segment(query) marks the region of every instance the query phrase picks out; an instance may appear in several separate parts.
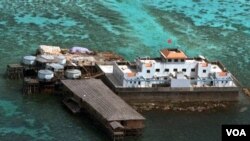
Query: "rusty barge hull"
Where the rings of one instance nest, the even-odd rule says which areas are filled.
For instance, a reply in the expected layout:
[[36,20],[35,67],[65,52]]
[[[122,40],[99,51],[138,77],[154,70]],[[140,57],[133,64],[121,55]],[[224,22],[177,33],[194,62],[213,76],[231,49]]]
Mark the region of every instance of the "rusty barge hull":
[[133,88],[135,89],[128,88],[130,89],[124,88],[118,88],[114,91],[125,100],[129,101],[133,101],[140,102],[138,101],[145,102],[196,102],[229,102],[238,101],[239,95],[239,89],[237,88],[226,88],[220,89],[222,88],[192,89],[175,89],[156,87],[158,88]]

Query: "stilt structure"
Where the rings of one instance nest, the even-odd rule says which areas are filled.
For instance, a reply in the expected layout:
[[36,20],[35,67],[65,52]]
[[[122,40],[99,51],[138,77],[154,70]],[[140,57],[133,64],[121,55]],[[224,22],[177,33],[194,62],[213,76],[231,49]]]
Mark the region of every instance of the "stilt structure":
[[23,94],[26,95],[37,93],[39,92],[39,81],[37,79],[29,78],[24,78],[23,87]]
[[10,64],[8,65],[7,66],[7,77],[10,79],[19,79],[23,78],[23,71],[24,67],[20,64]]
[[54,79],[50,80],[43,80],[39,79],[39,91],[40,93],[44,93],[53,94],[55,91],[55,80]]
[[55,78],[59,80],[59,79],[63,79],[64,77],[64,70],[59,70],[54,73],[55,77]]

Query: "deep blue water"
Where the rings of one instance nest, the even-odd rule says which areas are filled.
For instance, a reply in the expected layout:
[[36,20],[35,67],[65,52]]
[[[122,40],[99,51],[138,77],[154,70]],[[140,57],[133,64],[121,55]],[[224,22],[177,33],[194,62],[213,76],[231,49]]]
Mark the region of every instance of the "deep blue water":
[[[40,44],[57,45],[65,48],[69,48],[75,45],[84,46],[100,51],[109,50],[114,51],[126,57],[126,59],[132,60],[137,56],[157,56],[159,50],[165,47],[178,46],[190,56],[195,56],[201,54],[212,60],[220,60],[241,82],[245,86],[250,86],[250,15],[250,0],[239,0],[235,1],[229,0],[218,1],[214,0],[93,0],[53,0],[49,1],[43,0],[0,0],[0,76],[4,75],[7,64],[20,61],[21,56],[33,53]],[[27,141],[54,141],[58,140],[69,141],[97,141],[108,140],[106,136],[83,116],[73,116],[62,107],[59,97],[40,95],[25,97],[21,96],[21,82],[7,80],[1,77],[0,82],[0,141],[20,140]],[[220,125],[224,123],[250,123],[249,98],[242,97],[240,102],[236,105],[223,111],[214,111],[203,113],[150,112],[143,113],[147,119],[145,132],[141,138],[129,140],[149,141],[154,140],[164,141],[168,140],[181,141],[220,140]],[[167,42],[168,38],[174,41],[170,46]],[[246,111],[240,112],[243,107]]]

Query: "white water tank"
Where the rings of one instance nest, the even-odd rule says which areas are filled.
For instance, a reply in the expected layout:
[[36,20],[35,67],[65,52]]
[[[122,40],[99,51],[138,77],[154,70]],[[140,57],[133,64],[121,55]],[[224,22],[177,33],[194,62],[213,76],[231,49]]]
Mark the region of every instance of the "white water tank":
[[66,60],[65,56],[61,55],[56,57],[58,63],[62,65],[65,65],[66,64]]
[[46,65],[46,69],[53,69],[54,72],[56,72],[60,70],[63,70],[64,68],[64,66],[60,64],[56,63],[47,63]]
[[42,58],[47,60],[49,63],[49,61],[53,61],[55,59],[53,55],[41,55]]
[[35,56],[24,56],[22,62],[23,60],[23,64],[28,65],[34,65],[36,58]]
[[81,76],[81,71],[77,69],[68,69],[67,71],[66,69],[65,75],[67,78],[72,79],[80,78]]
[[39,70],[38,73],[38,78],[42,80],[46,79],[44,80],[50,80],[54,77],[54,73],[52,71],[48,70]]

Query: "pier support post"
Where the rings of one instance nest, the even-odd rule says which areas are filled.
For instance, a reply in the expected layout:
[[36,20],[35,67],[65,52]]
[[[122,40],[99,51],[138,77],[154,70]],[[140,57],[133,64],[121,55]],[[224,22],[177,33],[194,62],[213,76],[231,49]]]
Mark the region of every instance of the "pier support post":
[[37,79],[28,78],[24,78],[23,87],[23,94],[26,95],[37,93],[39,92],[39,83]]
[[23,69],[24,67],[20,64],[10,64],[8,65],[7,66],[7,77],[10,79],[19,79],[23,78]]

